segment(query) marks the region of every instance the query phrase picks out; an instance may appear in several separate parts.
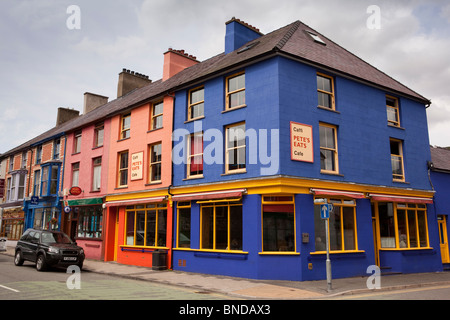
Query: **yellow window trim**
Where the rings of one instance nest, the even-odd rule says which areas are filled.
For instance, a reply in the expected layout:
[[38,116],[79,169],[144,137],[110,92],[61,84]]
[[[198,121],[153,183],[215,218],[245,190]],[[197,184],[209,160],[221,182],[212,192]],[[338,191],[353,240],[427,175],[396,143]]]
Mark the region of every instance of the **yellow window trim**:
[[337,126],[321,122],[320,121],[319,126],[325,127],[333,129],[335,149],[328,148],[322,147],[319,144],[319,148],[325,150],[332,151],[333,153],[335,165],[335,170],[329,170],[321,169],[320,173],[333,174],[339,174],[339,162],[338,149],[337,130]]
[[246,104],[236,106],[232,107],[229,106],[229,97],[230,95],[241,91],[245,91],[245,85],[244,83],[244,87],[233,91],[229,91],[229,84],[228,84],[230,79],[237,77],[246,73],[243,71],[229,76],[225,78],[226,89],[225,106],[225,110],[231,110],[240,108],[244,106],[246,106]]
[[204,117],[204,115],[194,118],[191,117],[191,108],[199,104],[204,103],[204,99],[200,101],[193,103],[191,101],[191,93],[198,91],[202,89],[204,90],[204,86],[200,86],[193,89],[189,90],[188,95],[188,112],[187,121],[190,121],[202,118]]
[[322,93],[327,94],[331,96],[331,109],[327,107],[319,105],[319,107],[321,107],[327,110],[331,110],[335,111],[336,110],[335,103],[335,96],[334,79],[333,77],[323,73],[317,72],[317,76],[319,76],[330,79],[331,81],[331,88],[332,92],[325,91],[318,88],[317,87],[317,91]]

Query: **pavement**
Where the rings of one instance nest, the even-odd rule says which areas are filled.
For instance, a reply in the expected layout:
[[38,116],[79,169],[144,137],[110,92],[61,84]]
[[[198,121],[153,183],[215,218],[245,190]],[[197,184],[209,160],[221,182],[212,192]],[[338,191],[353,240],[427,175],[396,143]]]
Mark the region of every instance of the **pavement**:
[[[442,272],[411,274],[382,275],[380,279],[380,289],[368,289],[367,284],[369,274],[365,277],[356,277],[340,279],[332,279],[332,288],[328,291],[327,280],[311,281],[293,281],[257,280],[232,277],[211,275],[169,270],[154,270],[150,267],[146,267],[125,265],[114,262],[106,262],[98,260],[86,259],[83,266],[83,272],[92,272],[136,280],[140,280],[192,289],[199,293],[220,293],[238,299],[299,300],[308,299],[326,299],[338,296],[343,298],[347,296],[372,292],[376,290],[376,292],[433,286],[450,285],[450,272],[446,271]],[[0,252],[0,254],[14,255],[14,247],[8,247],[6,252]]]

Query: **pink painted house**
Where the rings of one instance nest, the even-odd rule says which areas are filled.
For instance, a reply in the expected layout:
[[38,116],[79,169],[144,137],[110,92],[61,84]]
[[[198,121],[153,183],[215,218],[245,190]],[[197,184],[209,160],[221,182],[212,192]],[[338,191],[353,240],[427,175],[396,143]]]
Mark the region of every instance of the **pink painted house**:
[[[94,122],[88,123],[84,122],[82,127],[73,128],[70,132],[66,132],[67,138],[63,191],[64,197],[64,225],[62,229],[85,250],[86,257],[92,259],[102,259],[103,253],[103,204],[107,189],[107,181],[110,138],[110,118],[100,119],[93,118]],[[85,104],[83,117],[89,119],[89,113],[95,109],[107,103],[109,98],[85,92]]]

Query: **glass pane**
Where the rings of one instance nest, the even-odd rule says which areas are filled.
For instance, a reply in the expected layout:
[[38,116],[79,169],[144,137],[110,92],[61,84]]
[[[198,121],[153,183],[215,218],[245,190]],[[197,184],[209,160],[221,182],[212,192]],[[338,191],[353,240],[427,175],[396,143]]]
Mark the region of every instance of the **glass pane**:
[[317,78],[317,86],[319,90],[327,91],[328,92],[332,92],[332,90],[331,79],[329,78],[318,75]]
[[238,106],[244,105],[245,103],[245,91],[238,91],[240,92],[233,93],[229,95],[229,107],[232,108]]
[[334,128],[323,126],[319,126],[320,143],[320,147],[324,148],[335,149],[335,141]]
[[191,113],[190,117],[193,119],[204,115],[204,103],[200,103],[191,107]]
[[322,150],[322,148],[320,152],[321,168],[322,170],[335,171],[335,161],[334,152],[330,150]]
[[190,103],[193,104],[204,100],[204,90],[203,88],[192,92],[191,93],[191,99]]
[[240,125],[227,128],[227,148],[231,148],[245,145],[245,124]]
[[378,206],[379,213],[379,217],[381,244],[381,248],[396,248],[395,237],[394,216],[393,203],[380,203]]
[[142,246],[146,243],[144,243],[145,225],[145,211],[137,211],[136,218],[136,236],[135,245],[139,245]]
[[202,210],[201,231],[201,245],[202,249],[213,249],[213,236],[214,232],[213,217],[213,208],[211,207],[204,207],[200,210]]
[[156,163],[158,164],[153,164],[151,168],[151,181],[160,181],[161,179],[161,163]]
[[403,177],[402,158],[394,155],[391,155],[391,157],[392,173],[394,178],[399,178]]
[[330,215],[329,222],[330,244],[330,249],[331,251],[336,250],[343,250],[342,244],[341,223],[341,207],[339,207],[335,206],[333,211]]
[[120,154],[120,167],[121,169],[129,167],[128,166],[128,152],[127,152]]
[[228,248],[228,208],[226,207],[216,207],[215,221],[216,233],[216,246],[215,248],[220,250],[224,250]]
[[409,210],[408,211],[408,224],[409,234],[410,248],[414,248],[418,247],[417,230],[415,211]]
[[324,221],[326,221],[320,218],[320,206],[315,204],[314,209],[314,221],[315,243],[315,250],[318,251],[326,251],[326,237]]
[[355,219],[355,211],[354,207],[343,207],[342,210],[343,210],[344,236],[344,249],[347,250],[355,250],[356,248],[356,240],[355,233],[356,227],[354,221],[355,223],[354,217]]
[[148,212],[147,210],[147,215],[146,244],[148,246],[155,246],[156,236],[156,210],[149,210]]
[[155,116],[159,114],[162,114],[163,112],[163,103],[159,103],[159,104],[154,105],[153,116]]
[[157,233],[158,231],[157,237],[158,241],[157,246],[160,246],[165,247],[166,245],[166,238],[167,218],[167,211],[165,210],[159,210],[158,213],[158,224]]
[[230,209],[230,249],[233,250],[242,250],[243,247],[242,242],[243,227],[242,222],[242,206],[231,206]]
[[178,222],[178,247],[183,248],[190,248],[191,236],[191,209],[189,208],[182,208],[184,209],[179,209]]
[[427,247],[428,245],[428,237],[426,225],[426,214],[422,212],[418,212],[417,215],[418,219],[419,235],[420,243],[420,247]]
[[407,232],[406,215],[406,211],[397,209],[397,216],[399,235],[399,247],[402,248],[406,248],[408,247]]
[[241,74],[241,75],[231,78],[228,81],[228,91],[231,92],[235,91],[239,89],[245,88],[245,74]]
[[131,212],[127,212],[126,229],[126,245],[134,245],[134,230],[135,212],[133,211]]

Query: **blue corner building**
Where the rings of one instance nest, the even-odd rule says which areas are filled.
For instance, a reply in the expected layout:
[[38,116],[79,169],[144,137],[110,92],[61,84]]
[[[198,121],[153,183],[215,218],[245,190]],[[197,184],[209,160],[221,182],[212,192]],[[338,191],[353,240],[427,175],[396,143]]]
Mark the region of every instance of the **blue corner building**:
[[[325,279],[326,239],[328,238],[333,278],[365,276],[369,266],[377,265],[383,273],[408,273],[443,271],[435,202],[435,192],[429,178],[429,164],[431,160],[426,113],[430,101],[344,49],[323,35],[298,21],[264,35],[260,31],[244,22],[234,18],[226,23],[225,52],[180,72],[181,81],[175,92],[173,148],[173,185],[170,190],[175,211],[173,269],[178,270],[259,279],[295,280],[299,281]],[[328,220],[320,218],[320,205],[334,204]]]

